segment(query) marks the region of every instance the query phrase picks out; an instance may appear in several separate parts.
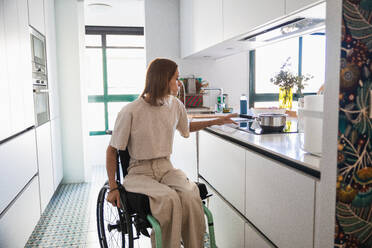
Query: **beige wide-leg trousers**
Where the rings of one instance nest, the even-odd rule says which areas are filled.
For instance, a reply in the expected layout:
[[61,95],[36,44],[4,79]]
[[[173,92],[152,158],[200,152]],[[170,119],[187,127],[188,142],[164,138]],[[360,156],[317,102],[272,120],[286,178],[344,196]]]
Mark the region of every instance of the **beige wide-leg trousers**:
[[[153,216],[157,219],[160,224],[162,232],[162,240],[164,248],[179,248],[181,245],[181,237],[185,248],[203,248],[203,238],[205,230],[205,225],[204,214],[198,188],[194,182],[189,181],[185,174],[180,170],[174,168],[168,158],[160,158],[158,159],[137,161],[131,165],[123,184],[127,191],[144,194],[149,196],[150,204],[150,208]],[[151,237],[152,243],[152,247],[155,247],[154,236],[152,233]]]

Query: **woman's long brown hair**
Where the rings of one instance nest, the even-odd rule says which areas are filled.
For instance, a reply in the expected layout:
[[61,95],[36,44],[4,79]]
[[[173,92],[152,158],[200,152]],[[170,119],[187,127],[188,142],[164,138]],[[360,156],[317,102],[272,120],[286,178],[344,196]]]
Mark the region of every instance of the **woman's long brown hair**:
[[150,104],[154,106],[159,106],[163,101],[170,93],[170,87],[169,83],[171,79],[176,71],[178,66],[174,61],[167,59],[161,58],[157,58],[151,62],[147,69],[145,87],[141,97],[146,97]]

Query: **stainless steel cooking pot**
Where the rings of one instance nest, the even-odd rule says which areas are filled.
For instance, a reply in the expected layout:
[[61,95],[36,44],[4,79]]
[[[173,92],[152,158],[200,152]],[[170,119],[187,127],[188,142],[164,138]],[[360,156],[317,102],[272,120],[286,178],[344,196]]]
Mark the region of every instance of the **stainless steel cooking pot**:
[[274,114],[262,113],[264,114],[259,114],[256,120],[262,129],[263,132],[279,132],[283,130],[286,124],[286,119],[287,115],[285,114]]

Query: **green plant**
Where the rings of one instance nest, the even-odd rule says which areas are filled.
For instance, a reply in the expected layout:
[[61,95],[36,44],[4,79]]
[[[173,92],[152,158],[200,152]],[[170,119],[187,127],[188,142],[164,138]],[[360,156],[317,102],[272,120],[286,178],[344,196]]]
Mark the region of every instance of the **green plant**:
[[296,92],[299,98],[303,96],[302,91],[307,84],[304,82],[306,82],[312,78],[314,77],[308,74],[306,75],[301,75],[299,76],[294,74],[288,69],[291,65],[291,59],[289,56],[284,63],[280,68],[280,70],[275,76],[270,79],[270,81],[286,92],[290,92],[291,88],[292,90],[295,85],[296,87]]

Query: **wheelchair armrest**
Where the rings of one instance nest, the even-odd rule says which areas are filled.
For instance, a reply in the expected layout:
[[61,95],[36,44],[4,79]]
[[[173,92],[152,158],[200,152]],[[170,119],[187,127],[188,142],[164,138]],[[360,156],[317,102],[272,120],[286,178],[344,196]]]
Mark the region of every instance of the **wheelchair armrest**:
[[199,189],[200,197],[203,200],[207,199],[208,197],[212,196],[212,194],[208,194],[208,191],[206,185],[203,183],[195,182]]

